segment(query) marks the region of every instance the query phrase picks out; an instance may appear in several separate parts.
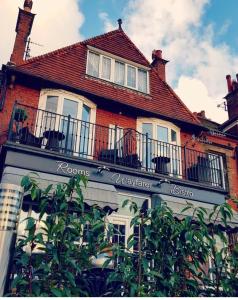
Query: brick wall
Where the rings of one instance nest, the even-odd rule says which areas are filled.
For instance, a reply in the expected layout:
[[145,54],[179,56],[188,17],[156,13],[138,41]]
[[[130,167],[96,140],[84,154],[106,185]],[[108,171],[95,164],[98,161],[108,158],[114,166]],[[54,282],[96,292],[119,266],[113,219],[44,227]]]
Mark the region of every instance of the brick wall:
[[[35,90],[21,85],[15,85],[12,89],[8,88],[6,95],[6,97],[3,109],[0,113],[1,126],[0,127],[0,143],[2,143],[5,141],[9,124],[14,104],[16,100],[20,103],[22,104],[31,106],[37,108],[38,106],[39,96],[40,92],[39,90]],[[30,115],[29,118],[27,119],[30,119]]]
[[[104,149],[110,149],[114,147],[112,144],[114,141],[109,137],[114,135],[114,130],[112,129],[107,130],[110,124],[115,125],[122,128],[131,128],[136,130],[136,118],[131,117],[123,115],[121,115],[111,112],[103,110],[99,108],[98,110],[97,108],[96,120],[96,124],[99,125],[96,130],[96,135],[97,141],[101,141],[94,146],[96,146],[95,150],[96,156]],[[132,153],[130,154],[135,153],[136,149],[136,142],[134,147],[128,150],[124,149],[129,153],[126,154]],[[125,135],[125,130],[123,130],[123,135]],[[121,144],[125,145],[127,143],[123,142]]]
[[123,128],[131,128],[136,129],[136,118],[129,117],[124,115],[120,115],[115,113],[106,111],[101,109],[97,109],[96,123],[99,125],[105,126],[109,126],[109,124],[113,124]]

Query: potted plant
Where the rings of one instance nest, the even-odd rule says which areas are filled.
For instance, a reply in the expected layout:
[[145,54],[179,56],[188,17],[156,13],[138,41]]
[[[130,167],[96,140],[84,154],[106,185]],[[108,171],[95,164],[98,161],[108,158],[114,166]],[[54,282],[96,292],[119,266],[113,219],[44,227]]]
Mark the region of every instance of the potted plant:
[[14,120],[17,122],[23,122],[27,119],[28,115],[27,117],[27,113],[24,109],[20,108],[17,108],[15,111],[14,116]]
[[26,111],[22,108],[16,108],[14,114],[14,118],[16,129],[16,142],[19,142],[20,137],[19,134],[20,136],[20,131],[23,126],[24,125],[20,125],[26,120],[28,116]]

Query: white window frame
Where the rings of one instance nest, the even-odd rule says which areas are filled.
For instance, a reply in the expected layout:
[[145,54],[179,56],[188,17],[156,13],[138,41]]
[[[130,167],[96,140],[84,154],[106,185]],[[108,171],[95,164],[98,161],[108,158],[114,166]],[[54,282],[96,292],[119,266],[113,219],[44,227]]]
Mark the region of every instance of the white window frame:
[[[40,119],[43,114],[41,111],[42,110],[44,111],[46,108],[47,97],[49,96],[53,96],[58,97],[58,102],[56,116],[55,128],[59,128],[60,116],[58,115],[62,115],[64,99],[66,99],[74,101],[78,103],[78,110],[77,114],[76,119],[80,121],[82,120],[83,105],[87,106],[91,109],[90,114],[90,118],[89,122],[95,124],[96,122],[96,104],[95,104],[85,97],[80,95],[75,94],[64,90],[50,89],[42,89],[40,93],[39,104],[38,103],[39,114],[38,119]],[[79,141],[75,141],[76,145],[76,150],[73,154],[74,156],[78,156],[80,148],[80,142],[79,140],[80,138],[81,122],[79,122],[77,138],[78,140]],[[93,141],[93,138],[89,140],[88,150],[89,149],[94,149],[93,144],[92,146]],[[37,128],[35,135],[38,136],[43,132],[39,132],[39,128]],[[91,129],[89,135],[93,137],[94,133],[92,129],[91,127]],[[93,153],[89,153],[88,158],[94,155],[93,154]]]
[[[135,90],[141,93],[148,94],[150,93],[149,86],[149,72],[150,68],[144,66],[130,61],[117,56],[102,50],[95,48],[91,46],[88,46],[87,55],[86,75],[92,76],[94,75],[89,74],[88,69],[89,52],[91,52],[100,55],[99,64],[99,77],[95,77],[102,79],[106,81],[112,82],[120,86],[124,86],[130,89]],[[115,71],[115,62],[117,61],[125,64],[125,80],[124,85],[121,85],[117,83],[115,83],[115,75],[114,77]],[[138,90],[138,70],[140,69],[146,72],[147,76],[147,85],[146,90],[145,92],[141,91]],[[103,78],[102,73],[102,63],[103,57],[105,57],[109,59],[111,59],[111,68],[110,79]],[[135,88],[128,85],[127,84],[127,78],[128,66],[132,67],[136,69],[136,86]]]
[[[125,215],[117,212],[113,212],[111,215],[107,216],[106,222],[108,223],[115,224],[124,225],[126,226],[125,231],[125,247],[127,247],[127,241],[130,235],[134,234],[134,227],[129,225],[132,219],[135,216],[132,210],[130,213],[130,215]],[[125,198],[125,200],[128,199],[132,201],[133,201],[133,197],[139,198],[145,201],[146,199],[148,202],[148,209],[152,208],[151,207],[151,198],[149,197],[144,196],[140,196],[136,194],[118,193],[118,195],[126,197]],[[130,201],[129,204],[127,205],[130,205]],[[133,249],[130,250],[133,251]]]
[[[179,127],[172,123],[161,119],[153,118],[144,118],[140,117],[138,118],[137,119],[137,131],[141,133],[142,133],[143,125],[144,123],[151,124],[152,124],[152,139],[160,141],[159,140],[157,134],[157,126],[159,126],[164,127],[168,129],[168,141],[167,143],[172,145],[181,146],[181,133],[180,135],[181,130]],[[176,142],[172,141],[171,129],[172,130],[176,132],[177,140]],[[178,162],[177,167],[180,172],[178,173],[182,173],[182,162],[180,157],[180,162]],[[171,162],[170,164],[170,176],[174,176],[173,168],[173,164]],[[137,149],[141,149],[141,145],[137,145]],[[179,178],[183,177],[181,175],[183,174],[178,174],[178,178]],[[174,157],[175,156],[171,153],[170,152],[170,157]],[[144,159],[143,158],[141,152],[140,160]],[[172,152],[172,147],[170,147],[170,148]],[[140,143],[140,141],[137,142]]]

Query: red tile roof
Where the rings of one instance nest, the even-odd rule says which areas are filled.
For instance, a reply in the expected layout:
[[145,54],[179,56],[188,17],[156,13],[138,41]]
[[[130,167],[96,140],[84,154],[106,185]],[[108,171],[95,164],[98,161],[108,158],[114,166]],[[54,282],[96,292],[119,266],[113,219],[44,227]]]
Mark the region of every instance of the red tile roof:
[[67,47],[51,52],[47,54],[30,59],[21,65],[16,67],[16,69],[51,80],[57,81],[65,85],[92,93],[99,96],[111,99],[118,102],[171,118],[195,124],[200,125],[199,121],[189,110],[169,86],[169,85],[160,78],[156,70],[153,68],[149,71],[150,75],[150,95],[146,95],[124,87],[86,75],[87,44],[142,65],[149,67],[151,65],[144,56],[131,41],[123,31],[119,29],[110,32]]

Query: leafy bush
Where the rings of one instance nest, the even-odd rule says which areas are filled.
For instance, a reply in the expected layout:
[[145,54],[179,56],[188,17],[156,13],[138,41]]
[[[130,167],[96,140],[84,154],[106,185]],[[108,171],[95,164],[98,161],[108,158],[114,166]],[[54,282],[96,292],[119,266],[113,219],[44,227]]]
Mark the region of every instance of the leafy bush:
[[[44,190],[39,189],[36,181],[28,177],[23,177],[22,184],[33,200],[39,205],[40,211],[38,220],[31,218],[27,218],[26,235],[19,238],[15,250],[13,271],[15,275],[10,287],[10,294],[20,296],[97,296],[101,295],[124,296],[237,296],[238,284],[237,276],[238,272],[238,246],[230,252],[226,233],[228,220],[233,216],[229,205],[214,206],[214,210],[210,214],[203,208],[193,208],[190,204],[183,210],[192,209],[192,215],[179,220],[164,202],[155,207],[142,212],[135,203],[130,203],[130,209],[134,212],[134,217],[131,222],[131,226],[139,226],[139,242],[133,235],[128,238],[127,247],[110,243],[113,233],[113,225],[106,225],[106,214],[96,206],[86,209],[81,189],[82,184],[86,186],[86,179],[80,175],[70,179],[68,184],[58,184],[54,190],[51,186]],[[110,248],[111,254],[103,264],[103,270],[107,270],[104,290],[98,291],[95,295],[95,288],[100,284],[98,274],[104,276],[92,264],[92,258],[105,251]],[[84,228],[87,223],[91,229],[87,232],[87,243],[83,242]],[[43,224],[42,229],[37,231],[37,225],[39,221]],[[224,244],[218,249],[218,239]],[[107,267],[111,264],[115,267],[109,271]],[[210,268],[204,268],[210,259]],[[137,243],[138,251],[132,251]],[[125,201],[123,205],[128,205],[130,201]]]

